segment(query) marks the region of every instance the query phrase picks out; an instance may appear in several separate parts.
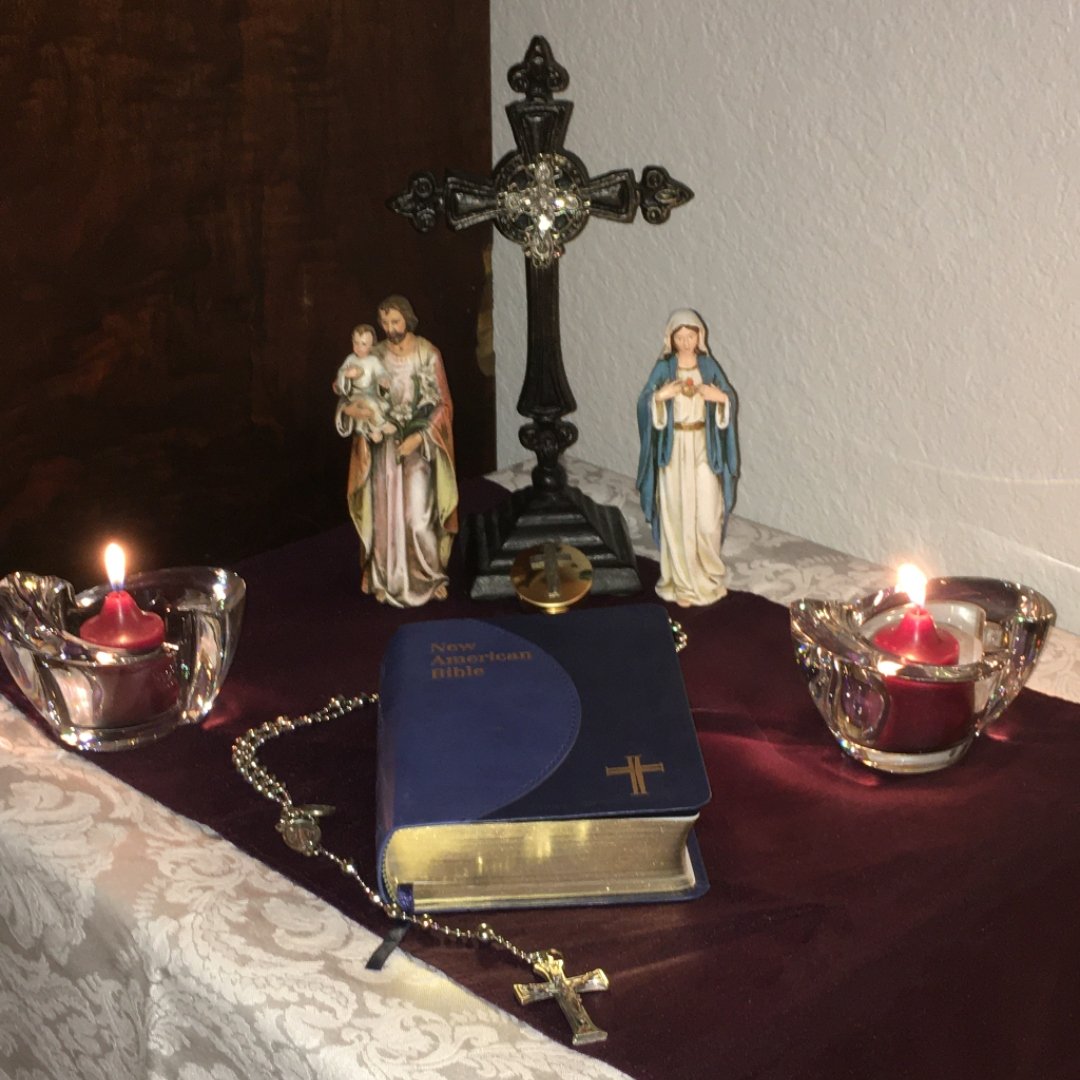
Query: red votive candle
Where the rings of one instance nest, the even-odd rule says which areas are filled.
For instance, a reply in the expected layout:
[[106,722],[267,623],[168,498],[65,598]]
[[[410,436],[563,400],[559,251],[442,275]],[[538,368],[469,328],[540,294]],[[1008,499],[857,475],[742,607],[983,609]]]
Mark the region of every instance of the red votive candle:
[[[100,665],[96,677],[108,701],[108,707],[100,726],[120,728],[136,728],[176,705],[179,692],[173,656],[164,652],[158,655],[149,655],[125,665]],[[151,654],[165,641],[165,623],[157,613],[143,611],[123,586],[126,566],[123,548],[111,543],[105,553],[106,570],[113,588],[106,596],[99,612],[86,620],[79,629],[79,637],[93,645]]]
[[881,629],[874,637],[874,644],[881,649],[897,654],[912,662],[936,665],[953,665],[959,661],[959,642],[951,633],[939,629],[927,609],[918,604],[914,604],[906,610],[900,623]]
[[[889,713],[875,746],[881,750],[904,753],[923,753],[944,750],[959,743],[968,735],[973,717],[974,689],[971,683],[930,683],[888,675],[886,680],[889,696]],[[906,609],[900,622],[881,629],[873,637],[873,645],[908,662],[941,666],[956,665],[959,660],[960,644],[955,636],[937,626],[931,614],[923,605],[925,594],[925,577],[920,575],[922,584],[902,590],[908,592],[914,602]]]
[[80,636],[93,644],[136,651],[149,651],[157,648],[163,643],[165,635],[164,621],[157,614],[141,610],[127,590],[114,588],[105,598],[101,611],[85,621],[80,629]]

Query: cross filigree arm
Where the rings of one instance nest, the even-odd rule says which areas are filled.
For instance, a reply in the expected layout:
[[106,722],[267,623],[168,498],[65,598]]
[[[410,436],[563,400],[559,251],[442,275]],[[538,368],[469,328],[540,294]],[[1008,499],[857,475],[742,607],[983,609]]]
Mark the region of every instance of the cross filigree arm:
[[581,196],[587,201],[590,215],[609,220],[626,223],[633,221],[638,207],[638,190],[632,170],[622,169],[609,172],[585,182],[580,189]]
[[440,185],[432,172],[415,173],[404,191],[387,202],[388,207],[408,219],[418,231],[425,233],[431,231],[441,215],[453,231],[458,231],[498,218],[500,209],[496,190],[491,181],[459,172],[448,172],[444,184]]
[[412,174],[404,191],[388,200],[386,204],[388,208],[410,220],[415,229],[424,234],[434,228],[443,212],[443,190],[432,172],[425,171]]
[[638,189],[643,216],[649,224],[661,224],[667,221],[672,211],[693,199],[693,193],[689,187],[672,178],[666,169],[661,166],[648,166],[643,169]]
[[447,172],[444,194],[444,210],[447,223],[452,230],[457,231],[494,219],[498,212],[497,194],[490,180],[485,180],[459,173]]
[[507,77],[511,89],[532,101],[550,100],[553,94],[563,92],[569,86],[569,75],[566,69],[555,60],[549,44],[541,35],[533,37],[521,63],[514,65],[509,69]]

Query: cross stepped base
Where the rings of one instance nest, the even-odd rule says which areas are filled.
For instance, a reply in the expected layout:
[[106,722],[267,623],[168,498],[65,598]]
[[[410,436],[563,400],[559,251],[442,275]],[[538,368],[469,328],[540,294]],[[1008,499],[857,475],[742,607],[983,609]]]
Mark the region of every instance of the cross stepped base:
[[635,593],[642,588],[626,522],[616,507],[600,505],[576,488],[567,486],[554,493],[540,491],[531,486],[515,492],[500,506],[482,514],[470,515],[464,523],[462,535],[470,599],[498,599],[515,596],[509,574],[513,563],[519,552],[549,540],[574,546],[586,555],[593,567],[592,593],[623,595]]

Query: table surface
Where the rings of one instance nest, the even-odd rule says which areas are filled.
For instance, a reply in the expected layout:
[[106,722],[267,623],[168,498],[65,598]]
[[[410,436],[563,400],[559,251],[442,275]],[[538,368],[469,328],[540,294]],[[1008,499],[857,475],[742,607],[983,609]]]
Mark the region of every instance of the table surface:
[[[381,973],[364,968],[379,939],[332,907],[235,848],[211,830],[171,812],[98,768],[92,759],[61,749],[15,707],[0,698],[0,1074],[63,1077],[255,1077],[516,1077],[620,1077],[624,1073],[538,1033],[518,1016],[495,1007],[399,949]],[[803,596],[852,597],[888,584],[889,571],[737,517],[732,520],[724,550],[732,587],[784,603]],[[597,501],[620,506],[628,520],[638,554],[656,557],[629,479],[570,461],[571,478]],[[1054,630],[1031,686],[1056,697],[1080,702],[1080,639]],[[495,476],[508,488],[528,483],[528,468],[520,467]]]

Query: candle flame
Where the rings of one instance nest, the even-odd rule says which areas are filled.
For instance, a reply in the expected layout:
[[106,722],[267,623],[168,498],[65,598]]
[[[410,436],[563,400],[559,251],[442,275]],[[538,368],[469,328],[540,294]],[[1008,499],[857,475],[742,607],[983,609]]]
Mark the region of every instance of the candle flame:
[[897,569],[897,591],[906,593],[911,601],[920,608],[925,604],[927,579],[926,575],[916,566],[910,563],[905,563]]
[[104,554],[104,561],[107,576],[113,589],[122,589],[124,584],[126,568],[126,558],[124,550],[119,544],[112,542],[107,545]]

